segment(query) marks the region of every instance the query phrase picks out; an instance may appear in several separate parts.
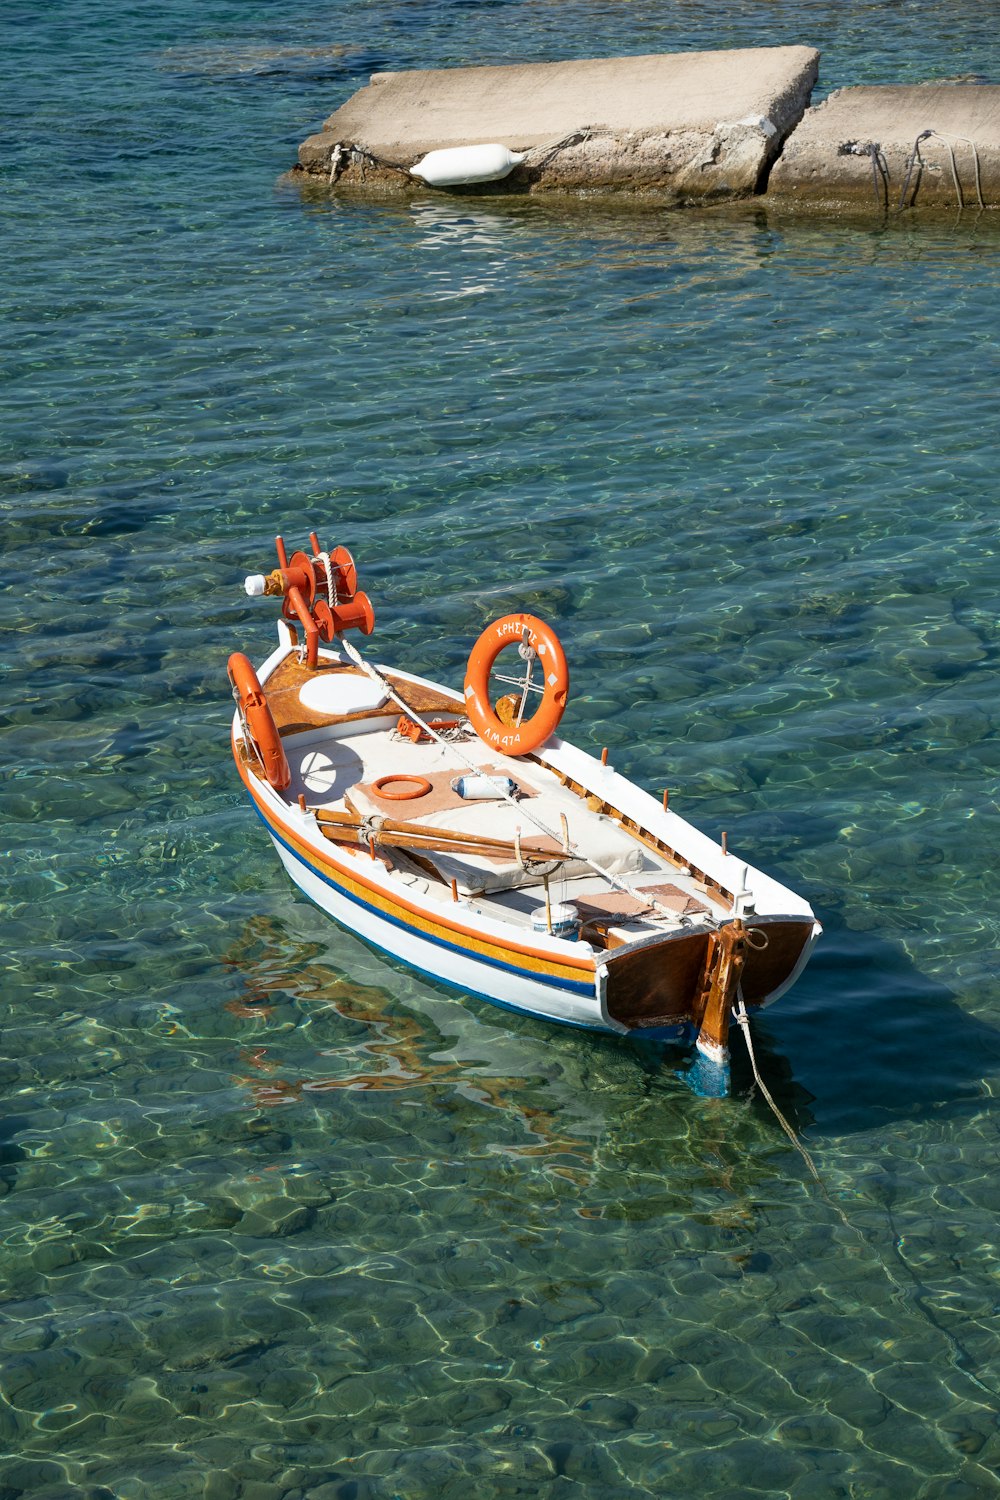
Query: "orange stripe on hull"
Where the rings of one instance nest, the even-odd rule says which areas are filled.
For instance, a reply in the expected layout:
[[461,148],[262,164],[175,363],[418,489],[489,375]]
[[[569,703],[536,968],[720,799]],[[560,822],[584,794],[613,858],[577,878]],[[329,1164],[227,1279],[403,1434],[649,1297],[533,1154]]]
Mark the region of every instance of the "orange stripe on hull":
[[[318,850],[303,840],[300,834],[263,802],[236,751],[235,736],[233,742],[234,758],[240,775],[262,821],[304,863],[325,879],[331,879],[347,893],[391,919],[404,924],[418,934],[447,943],[468,953],[470,957],[480,956],[537,977],[572,981],[575,985],[595,983],[595,962],[587,959],[556,961],[534,949],[515,941],[493,942],[462,923],[443,919],[434,920],[422,909],[404,899],[391,897],[379,886],[364,879],[360,871],[348,870],[327,852]],[[348,855],[353,863],[362,863],[365,857]]]

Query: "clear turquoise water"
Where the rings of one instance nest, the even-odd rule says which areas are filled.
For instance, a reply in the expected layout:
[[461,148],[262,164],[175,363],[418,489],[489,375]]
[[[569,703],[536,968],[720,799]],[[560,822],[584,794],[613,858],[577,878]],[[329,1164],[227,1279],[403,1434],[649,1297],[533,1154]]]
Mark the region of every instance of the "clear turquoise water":
[[[998,1041],[996,413],[1000,236],[990,216],[864,224],[783,221],[763,206],[701,215],[426,198],[406,207],[334,202],[278,181],[298,142],[375,68],[804,40],[824,49],[823,85],[1000,72],[989,6],[909,4],[373,4],[313,14],[285,5],[11,4],[4,9],[2,437],[6,1006],[0,1049],[0,1497],[249,1500],[793,1495],[961,1500],[998,1493],[997,1138]],[[524,606],[552,619],[572,659],[568,732],[714,832],[813,899],[827,930],[808,975],[757,1028],[764,1076],[817,1162],[825,1198],[774,1123],[738,1053],[732,1102],[693,1098],[669,1054],[547,1028],[436,989],[331,926],[293,893],[240,796],[228,761],[226,655],[268,649],[269,611],[242,598],[242,573],[268,567],[274,531],[303,540],[308,524],[354,550],[380,615],[372,647],[389,661],[458,681],[470,642],[490,616]]]

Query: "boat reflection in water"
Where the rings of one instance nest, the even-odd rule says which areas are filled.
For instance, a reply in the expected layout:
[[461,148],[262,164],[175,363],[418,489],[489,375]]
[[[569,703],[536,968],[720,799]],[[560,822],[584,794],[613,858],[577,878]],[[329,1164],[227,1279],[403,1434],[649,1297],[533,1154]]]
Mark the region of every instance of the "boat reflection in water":
[[[557,1046],[544,1046],[541,1026],[528,1018],[502,1017],[474,1000],[461,1007],[345,933],[326,940],[317,914],[297,903],[281,918],[251,918],[224,958],[238,982],[228,1012],[252,1028],[235,1078],[251,1111],[309,1109],[324,1140],[334,1133],[348,1154],[366,1158],[368,1119],[394,1122],[389,1155],[429,1160],[435,1148],[420,1141],[428,1122],[445,1120],[462,1135],[464,1171],[476,1160],[500,1154],[547,1179],[553,1192],[573,1191],[573,1209],[580,1217],[630,1221],[667,1210],[740,1229],[754,1216],[754,1189],[769,1172],[774,1125],[762,1111],[694,1097],[677,1075],[686,1055],[677,1046],[563,1032]],[[757,1035],[758,1064],[800,1129],[808,1123],[784,1060],[770,1053],[765,1036]],[[350,1092],[373,1096],[364,1108],[343,1110]],[[388,1117],[374,1095],[395,1096]]]

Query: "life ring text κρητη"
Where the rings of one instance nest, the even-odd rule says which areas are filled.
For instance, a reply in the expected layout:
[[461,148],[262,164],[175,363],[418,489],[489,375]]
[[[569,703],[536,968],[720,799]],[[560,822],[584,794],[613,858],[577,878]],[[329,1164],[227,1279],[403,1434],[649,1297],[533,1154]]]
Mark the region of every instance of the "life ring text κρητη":
[[[492,748],[512,756],[527,754],[536,749],[555,731],[565,709],[569,686],[569,670],[561,644],[549,626],[535,616],[520,614],[501,618],[489,625],[476,642],[470,655],[465,680],[466,712],[479,737]],[[526,674],[519,699],[513,695],[516,706],[511,722],[505,723],[498,715],[489,695],[490,672],[504,647],[520,646]],[[522,717],[531,685],[532,658],[537,658],[542,676],[540,702],[529,718]]]

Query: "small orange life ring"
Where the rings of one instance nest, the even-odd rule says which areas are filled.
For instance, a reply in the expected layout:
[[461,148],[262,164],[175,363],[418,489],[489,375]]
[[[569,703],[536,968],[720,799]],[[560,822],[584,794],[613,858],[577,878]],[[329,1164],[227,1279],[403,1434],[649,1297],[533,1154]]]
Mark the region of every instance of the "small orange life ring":
[[[524,755],[539,747],[556,730],[565,709],[569,687],[569,672],[562,646],[552,629],[537,617],[521,614],[501,618],[487,627],[472,648],[465,677],[466,713],[480,738],[491,747],[511,756]],[[537,653],[542,669],[542,698],[535,712],[519,725],[503,722],[489,698],[489,677],[495,661],[506,646],[523,644],[526,631],[528,645]]]
[[267,780],[273,789],[280,791],[285,789],[291,784],[291,772],[276,725],[253,666],[247,656],[241,653],[233,653],[228,660],[228,675],[233,686],[246,736],[259,760]]
[[[402,773],[384,775],[372,783],[372,791],[382,799],[394,801],[410,800],[424,796],[432,790],[432,783],[424,777]],[[399,784],[402,789],[388,790],[389,785]]]

